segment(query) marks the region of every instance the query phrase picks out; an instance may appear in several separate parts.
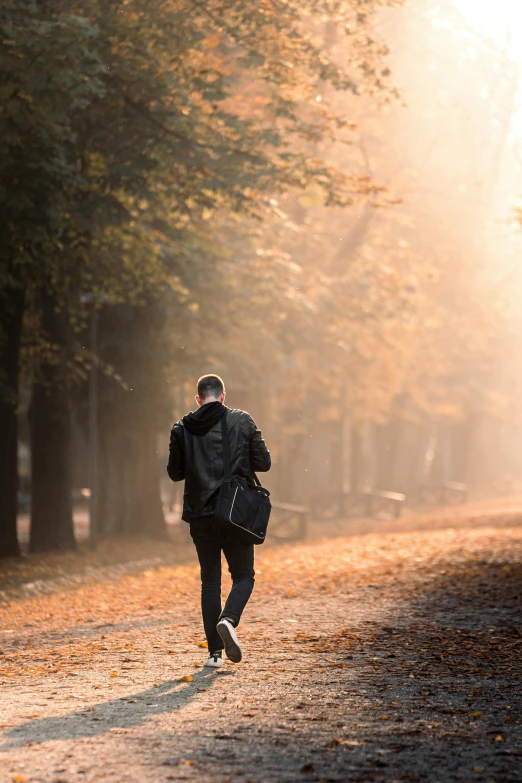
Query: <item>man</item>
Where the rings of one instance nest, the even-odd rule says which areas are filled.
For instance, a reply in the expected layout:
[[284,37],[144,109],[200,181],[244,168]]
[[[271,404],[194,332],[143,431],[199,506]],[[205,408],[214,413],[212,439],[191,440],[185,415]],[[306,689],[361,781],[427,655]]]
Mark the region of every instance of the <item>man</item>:
[[[254,545],[237,542],[227,524],[214,519],[214,514],[218,493],[224,478],[224,469],[221,420],[226,415],[231,473],[251,480],[255,471],[269,471],[271,464],[270,455],[260,432],[249,414],[241,410],[228,409],[225,405],[225,388],[222,379],[216,375],[205,375],[198,380],[196,401],[200,409],[185,416],[172,427],[167,472],[172,481],[185,480],[182,519],[190,524],[190,532],[196,548],[201,570],[201,604],[204,629],[208,644],[209,656],[205,666],[218,668],[223,664],[222,651],[234,663],[241,662],[242,652],[235,630],[254,587]],[[232,588],[223,609],[221,605],[221,554],[223,550],[232,578]]]

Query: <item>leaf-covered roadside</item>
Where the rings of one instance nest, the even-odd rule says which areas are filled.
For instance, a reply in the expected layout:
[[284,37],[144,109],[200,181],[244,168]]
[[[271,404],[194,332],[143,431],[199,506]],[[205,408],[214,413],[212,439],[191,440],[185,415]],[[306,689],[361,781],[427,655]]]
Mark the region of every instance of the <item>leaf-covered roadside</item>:
[[198,574],[195,564],[163,565],[136,573],[108,573],[106,581],[82,582],[79,587],[13,601],[3,612],[1,637],[4,704],[2,758],[11,772],[35,781],[54,781],[52,769],[64,769],[67,781],[105,779],[152,780],[331,781],[517,781],[522,745],[520,739],[522,670],[520,656],[522,542],[518,526],[505,527],[500,519],[498,526],[423,529],[322,540],[259,551],[255,592],[240,632],[245,645],[246,661],[234,670],[229,663],[219,675],[201,669],[205,653],[200,623]]

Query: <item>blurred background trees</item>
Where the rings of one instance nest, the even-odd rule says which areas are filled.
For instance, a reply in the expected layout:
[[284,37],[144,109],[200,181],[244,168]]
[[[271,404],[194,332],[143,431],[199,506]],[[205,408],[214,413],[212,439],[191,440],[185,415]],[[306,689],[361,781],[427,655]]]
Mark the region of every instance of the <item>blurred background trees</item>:
[[[419,484],[451,479],[485,484],[519,469],[517,447],[519,367],[511,360],[518,332],[514,226],[507,223],[517,198],[516,153],[511,127],[520,69],[499,47],[474,33],[451,1],[417,0],[409,6],[376,0],[265,3],[132,0],[117,6],[104,0],[23,3],[7,0],[0,10],[1,131],[0,190],[3,244],[0,253],[0,556],[17,555],[18,444],[30,442],[31,550],[74,547],[72,489],[86,486],[87,378],[93,362],[99,370],[99,533],[165,535],[159,484],[170,426],[189,407],[196,377],[212,370],[226,377],[230,404],[247,408],[260,420],[274,453],[273,487],[283,500],[306,499],[325,492],[377,486],[415,493]],[[88,323],[92,301],[98,312],[99,340],[95,356],[89,350]],[[485,452],[503,453],[486,467]]]

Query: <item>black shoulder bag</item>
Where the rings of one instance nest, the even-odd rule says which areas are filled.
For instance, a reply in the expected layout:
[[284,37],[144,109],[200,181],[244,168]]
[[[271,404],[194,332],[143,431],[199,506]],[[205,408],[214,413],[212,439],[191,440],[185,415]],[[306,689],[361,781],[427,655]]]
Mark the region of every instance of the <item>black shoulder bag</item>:
[[255,485],[241,476],[231,476],[228,431],[225,414],[221,419],[221,423],[223,446],[224,480],[219,492],[214,517],[220,521],[227,523],[234,532],[234,536],[238,542],[252,544],[262,544],[265,540],[271,510],[270,495],[269,491],[263,488],[254,473]]

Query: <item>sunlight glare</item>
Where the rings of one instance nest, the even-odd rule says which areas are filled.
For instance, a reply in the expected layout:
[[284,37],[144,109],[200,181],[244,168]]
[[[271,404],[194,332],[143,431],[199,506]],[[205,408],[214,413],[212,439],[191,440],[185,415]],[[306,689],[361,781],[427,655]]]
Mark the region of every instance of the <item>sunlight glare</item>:
[[522,2],[518,0],[454,0],[456,7],[466,18],[473,27],[497,43],[511,59],[522,64]]

